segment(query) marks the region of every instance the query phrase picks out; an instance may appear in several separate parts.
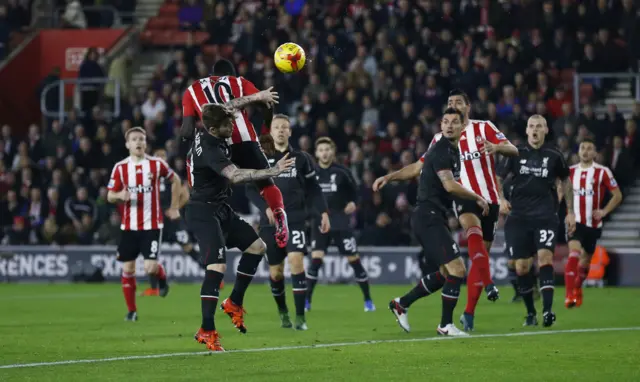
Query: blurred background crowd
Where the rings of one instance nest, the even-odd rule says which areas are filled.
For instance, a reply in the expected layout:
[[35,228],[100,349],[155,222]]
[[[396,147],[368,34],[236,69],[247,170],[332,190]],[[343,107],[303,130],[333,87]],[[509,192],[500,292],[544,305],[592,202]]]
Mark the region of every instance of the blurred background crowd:
[[[176,134],[181,122],[181,96],[193,80],[208,76],[214,60],[226,55],[236,64],[239,74],[253,81],[260,90],[273,85],[280,95],[278,111],[291,116],[293,131],[291,145],[314,155],[314,140],[326,135],[337,141],[338,161],[350,168],[360,185],[358,208],[352,223],[360,232],[360,245],[407,245],[411,243],[408,220],[417,189],[416,181],[395,184],[376,194],[370,189],[374,179],[415,161],[425,151],[433,135],[439,131],[439,118],[451,89],[460,88],[472,97],[472,119],[489,119],[514,143],[523,143],[527,116],[536,113],[546,116],[550,130],[549,138],[570,162],[575,164],[578,144],[587,137],[596,139],[600,162],[611,167],[622,186],[632,181],[640,156],[637,126],[640,121],[640,104],[625,118],[612,103],[600,117],[595,110],[616,82],[595,80],[581,86],[578,111],[573,103],[573,72],[625,72],[638,70],[640,27],[637,5],[632,0],[560,1],[513,0],[467,1],[404,0],[390,1],[207,1],[190,0],[177,2],[176,27],[189,33],[184,46],[174,47],[171,61],[159,64],[148,87],[131,87],[133,55],[145,53],[129,51],[105,65],[98,50],[90,49],[80,68],[79,77],[119,78],[125,101],[120,116],[110,120],[104,113],[116,91],[113,86],[82,89],[83,118],[74,112],[63,122],[53,120],[29,127],[28,136],[18,140],[9,125],[2,126],[0,141],[0,242],[12,244],[41,243],[114,243],[119,234],[118,211],[106,202],[106,182],[114,163],[127,156],[122,133],[134,125],[145,128],[150,149],[165,148],[173,168],[184,178],[184,159],[178,156]],[[10,0],[0,7],[0,46],[6,46],[10,32],[30,26],[33,1]],[[275,70],[271,57],[278,44],[290,41],[300,44],[308,54],[304,71],[287,76]],[[86,23],[73,24],[73,11],[102,1],[71,1],[59,4],[69,9],[67,27],[86,28]],[[256,214],[239,187],[233,197],[234,208],[246,215]],[[265,133],[260,116],[253,115],[255,127]],[[52,94],[46,101],[57,108],[58,99]],[[42,84],[58,80],[55,71]],[[89,22],[103,25],[110,20],[98,19]],[[133,2],[121,1],[118,6],[129,7]],[[206,34],[202,44],[197,37]]]

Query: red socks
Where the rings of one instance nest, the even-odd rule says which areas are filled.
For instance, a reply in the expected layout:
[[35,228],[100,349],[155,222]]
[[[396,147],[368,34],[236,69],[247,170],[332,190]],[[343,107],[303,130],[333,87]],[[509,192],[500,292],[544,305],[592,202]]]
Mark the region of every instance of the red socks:
[[578,274],[578,265],[580,256],[580,252],[576,251],[572,251],[569,255],[567,262],[565,266],[565,278],[566,296],[573,292],[577,278]]
[[158,270],[156,275],[158,279],[159,280],[166,280],[166,274],[164,268],[161,264],[158,263]]
[[466,234],[468,242],[468,250],[473,266],[478,268],[479,276],[485,287],[494,283],[493,282],[490,273],[490,268],[489,255],[485,247],[483,240],[482,231],[480,227],[472,227],[467,230]]
[[121,278],[121,281],[123,293],[127,306],[129,312],[133,312],[137,311],[135,299],[136,287],[136,282],[135,273],[128,273],[123,271]]
[[465,313],[469,314],[474,315],[475,309],[478,303],[480,297],[482,293],[482,282],[479,275],[478,269],[479,268],[472,263],[470,267],[469,272],[467,276],[467,303],[465,309]]
[[471,266],[467,278],[468,297],[465,312],[473,315],[477,304],[482,293],[483,286],[494,284],[490,274],[490,268],[489,255],[483,241],[482,231],[480,227],[475,226],[469,228],[466,232],[469,256],[471,261]]
[[574,282],[575,283],[574,287],[577,288],[581,288],[583,283],[586,279],[590,268],[588,264],[586,267],[580,266],[578,266],[578,270],[577,275]]
[[261,194],[264,199],[271,210],[274,211],[279,208],[284,209],[283,198],[281,192],[277,186],[272,184],[265,187],[261,190]]

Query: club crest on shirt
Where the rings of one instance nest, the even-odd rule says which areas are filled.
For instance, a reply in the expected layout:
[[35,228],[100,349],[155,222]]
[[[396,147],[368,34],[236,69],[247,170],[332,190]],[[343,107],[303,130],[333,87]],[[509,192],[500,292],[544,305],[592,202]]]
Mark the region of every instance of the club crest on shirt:
[[475,139],[477,143],[481,143],[483,140],[481,136],[476,136],[476,137]]

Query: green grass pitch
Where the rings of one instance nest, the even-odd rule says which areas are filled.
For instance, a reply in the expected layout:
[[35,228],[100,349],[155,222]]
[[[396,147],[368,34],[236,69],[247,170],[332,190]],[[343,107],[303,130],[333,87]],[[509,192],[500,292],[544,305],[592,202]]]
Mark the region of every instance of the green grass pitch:
[[[556,289],[555,310],[559,319],[551,329],[523,329],[524,306],[510,303],[511,288],[502,288],[502,299],[495,303],[482,300],[477,310],[475,338],[457,339],[437,338],[434,332],[439,320],[441,299],[438,294],[417,302],[410,310],[411,334],[406,334],[397,325],[387,308],[388,301],[406,291],[410,286],[372,286],[372,292],[379,311],[364,314],[360,290],[355,285],[317,286],[312,313],[308,314],[309,332],[300,332],[279,328],[279,319],[268,286],[257,284],[250,287],[245,300],[247,335],[237,333],[225,315],[217,313],[217,325],[228,353],[205,355],[205,347],[194,342],[193,335],[200,323],[199,285],[174,285],[168,298],[138,297],[139,322],[124,322],[125,306],[119,285],[41,285],[0,284],[0,381],[212,381],[510,381],[640,381],[640,289],[586,289],[584,306],[570,311],[562,307],[564,290]],[[466,297],[463,292],[455,314],[456,321],[464,307]],[[56,362],[60,364],[21,367],[26,364]],[[231,290],[229,285],[221,292],[221,298],[227,297]],[[293,299],[289,292],[288,303],[293,311]],[[78,360],[91,360],[85,363],[73,363]]]

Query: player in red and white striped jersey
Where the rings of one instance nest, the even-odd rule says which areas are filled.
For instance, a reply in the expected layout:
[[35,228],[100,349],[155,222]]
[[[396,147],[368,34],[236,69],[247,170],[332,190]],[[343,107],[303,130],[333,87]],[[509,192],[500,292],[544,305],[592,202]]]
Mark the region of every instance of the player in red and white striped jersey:
[[[499,298],[498,290],[493,283],[490,272],[489,253],[494,237],[501,208],[506,212],[508,208],[503,196],[502,187],[496,176],[494,154],[498,153],[507,156],[518,156],[518,150],[496,127],[491,121],[473,120],[469,119],[471,107],[469,96],[462,91],[457,89],[449,92],[448,107],[452,107],[463,113],[465,127],[458,145],[461,159],[461,167],[459,183],[486,199],[490,206],[489,214],[484,216],[476,203],[463,200],[454,200],[454,210],[468,238],[468,247],[471,264],[467,278],[468,291],[466,307],[460,321],[466,330],[473,330],[473,324],[475,309],[484,286],[488,299],[493,302]],[[443,134],[437,134],[432,141],[430,147],[441,138]]]
[[[270,127],[273,116],[273,106],[277,101],[277,94],[269,89],[265,91],[259,91],[253,83],[242,77],[236,77],[235,69],[232,63],[226,60],[219,60],[214,66],[214,75],[194,82],[185,92],[182,99],[183,107],[183,124],[181,130],[181,134],[184,139],[190,142],[194,134],[196,126],[196,121],[201,119],[203,106],[207,104],[226,104],[230,107],[237,109],[234,116],[232,137],[228,139],[232,152],[232,161],[241,168],[254,169],[265,169],[271,167],[260,146],[255,129],[246,112],[241,108],[251,104],[263,107],[264,124]],[[286,216],[281,193],[271,178],[255,182],[269,208],[274,213],[276,229],[276,243],[283,248],[287,245],[289,235]]]
[[[570,177],[573,188],[573,203],[577,227],[569,239],[569,257],[565,267],[565,282],[566,288],[565,307],[570,308],[582,305],[582,284],[588,274],[591,258],[596,249],[597,241],[601,235],[602,220],[614,210],[622,201],[622,194],[610,169],[594,162],[597,153],[595,143],[590,140],[583,140],[580,145],[579,152],[580,163],[570,167]],[[612,196],[606,206],[602,206],[605,194],[608,190]]]
[[146,133],[141,127],[133,127],[125,133],[126,146],[129,151],[130,156],[114,166],[108,186],[108,201],[112,203],[123,203],[121,226],[122,235],[118,248],[118,261],[122,262],[123,271],[121,281],[128,312],[125,321],[136,321],[138,317],[135,299],[136,280],[135,275],[135,262],[139,254],[143,254],[145,272],[158,278],[160,296],[166,296],[169,290],[164,269],[157,261],[161,243],[163,223],[163,211],[161,207],[159,191],[161,177],[170,180],[172,185],[171,207],[165,212],[170,219],[177,219],[180,215],[178,210],[181,192],[181,180],[162,159],[146,155]]

